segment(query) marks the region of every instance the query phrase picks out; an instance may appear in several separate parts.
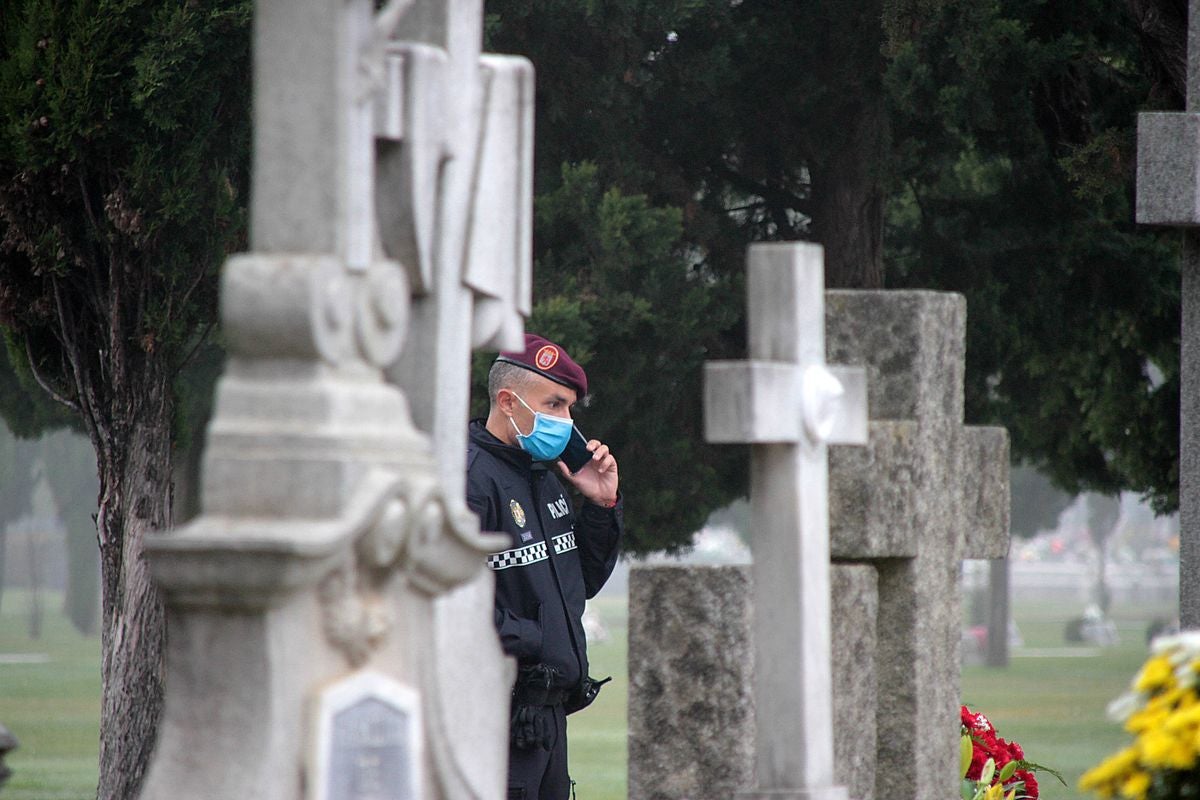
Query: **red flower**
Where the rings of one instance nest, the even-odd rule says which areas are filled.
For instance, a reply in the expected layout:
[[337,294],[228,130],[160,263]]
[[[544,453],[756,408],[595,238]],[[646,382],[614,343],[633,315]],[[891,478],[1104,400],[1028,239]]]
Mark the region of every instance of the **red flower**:
[[1024,782],[1024,787],[1023,794],[1032,800],[1037,800],[1039,796],[1039,789],[1037,781],[1033,773],[1025,770],[1017,770],[1014,775],[1014,781],[1019,780]]

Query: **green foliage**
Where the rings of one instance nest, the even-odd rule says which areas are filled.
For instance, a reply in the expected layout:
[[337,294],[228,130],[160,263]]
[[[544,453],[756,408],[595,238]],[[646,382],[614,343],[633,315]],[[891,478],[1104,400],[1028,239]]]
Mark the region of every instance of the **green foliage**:
[[237,0],[200,4],[137,0],[25,0],[0,14],[0,324],[9,330],[10,350],[63,399],[75,404],[96,392],[94,416],[104,418],[108,389],[119,395],[124,377],[135,374],[142,363],[159,360],[174,370],[215,315],[216,271],[225,255],[244,244],[246,179],[249,160],[249,1]]
[[1010,476],[1011,501],[1010,506],[1010,530],[1015,536],[1031,537],[1042,531],[1054,529],[1057,525],[1060,514],[1074,501],[1074,497],[1054,487],[1046,477],[1028,466],[1013,466]]
[[[576,408],[576,423],[585,434],[607,442],[619,457],[628,523],[626,549],[635,552],[680,546],[702,525],[710,509],[727,503],[744,490],[744,464],[726,449],[704,445],[701,428],[701,365],[708,356],[708,346],[732,323],[732,316],[716,301],[730,292],[725,282],[699,265],[689,266],[679,250],[680,216],[677,209],[652,207],[645,196],[628,196],[600,181],[596,166],[587,163],[562,169],[559,186],[538,196],[535,205],[535,236],[539,250],[534,272],[535,310],[527,328],[562,344],[590,374],[589,399]],[[491,359],[476,362],[476,413],[486,414],[486,371]]]
[[1139,69],[1138,38],[1122,6],[1103,0],[1073,4],[1014,1],[945,4],[898,53],[888,73],[900,184],[888,214],[892,283],[963,291],[968,301],[967,417],[1005,424],[1012,435],[1014,455],[1037,466],[1068,492],[1136,490],[1148,496],[1160,512],[1177,506],[1179,272],[1178,236],[1134,228],[1132,203],[1135,118],[1150,89]]
[[[1132,222],[1133,133],[1137,109],[1152,100],[1151,72],[1125,4],[1112,0],[1068,4],[1023,0],[884,0],[874,17],[874,4],[686,1],[583,3],[491,0],[488,24],[489,47],[528,55],[538,68],[538,192],[558,186],[560,164],[594,161],[600,181],[682,211],[683,270],[697,264],[724,282],[714,302],[731,321],[714,352],[741,355],[740,278],[746,243],[763,239],[816,237],[823,242],[821,197],[833,190],[870,203],[873,179],[885,183],[887,197],[885,260],[889,286],[960,291],[968,300],[967,420],[1008,426],[1016,459],[1035,465],[1068,492],[1138,490],[1164,511],[1177,505],[1178,375],[1178,241],[1175,235],[1136,228]],[[553,316],[568,318],[575,307],[564,297]],[[886,113],[873,117],[874,96],[886,99]],[[863,125],[874,125],[880,139],[860,133]],[[657,486],[670,480],[653,472]]]

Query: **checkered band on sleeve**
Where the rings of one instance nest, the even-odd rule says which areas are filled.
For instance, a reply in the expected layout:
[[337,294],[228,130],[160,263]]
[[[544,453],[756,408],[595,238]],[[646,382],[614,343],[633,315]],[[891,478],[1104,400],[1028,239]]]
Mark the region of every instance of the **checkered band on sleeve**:
[[576,543],[574,530],[557,536],[552,539],[555,555],[560,555],[568,551],[576,549]]
[[497,571],[515,567],[524,566],[548,559],[546,542],[542,541],[531,544],[521,548],[513,549],[490,555],[487,560],[487,566],[491,569]]

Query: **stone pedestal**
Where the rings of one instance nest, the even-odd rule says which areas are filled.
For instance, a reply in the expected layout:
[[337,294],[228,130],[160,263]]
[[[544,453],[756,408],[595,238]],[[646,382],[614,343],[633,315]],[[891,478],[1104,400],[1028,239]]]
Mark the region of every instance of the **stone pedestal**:
[[753,780],[754,725],[752,621],[750,603],[750,570],[746,567],[635,566],[630,572],[628,652],[640,654],[629,662],[629,796],[631,800],[727,800]]

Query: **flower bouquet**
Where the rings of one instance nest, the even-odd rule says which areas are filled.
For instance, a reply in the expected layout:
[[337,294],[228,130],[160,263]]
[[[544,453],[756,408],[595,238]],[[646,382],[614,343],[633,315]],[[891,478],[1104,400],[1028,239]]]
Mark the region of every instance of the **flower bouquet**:
[[1062,781],[1062,777],[1052,770],[1027,760],[1020,745],[999,737],[994,726],[983,714],[971,711],[967,706],[961,706],[960,770],[962,777],[961,794],[962,800],[1038,800],[1039,788],[1033,770],[1049,771]]
[[1180,798],[1200,798],[1200,701],[1197,694],[1197,679],[1200,674],[1200,632],[1190,632],[1156,639],[1151,646],[1151,656],[1135,677],[1131,690],[1114,701],[1108,708],[1109,717],[1124,724],[1125,730],[1135,736],[1133,744],[1114,754],[1082,776],[1079,788],[1107,797],[1119,796],[1133,800],[1176,800]]

